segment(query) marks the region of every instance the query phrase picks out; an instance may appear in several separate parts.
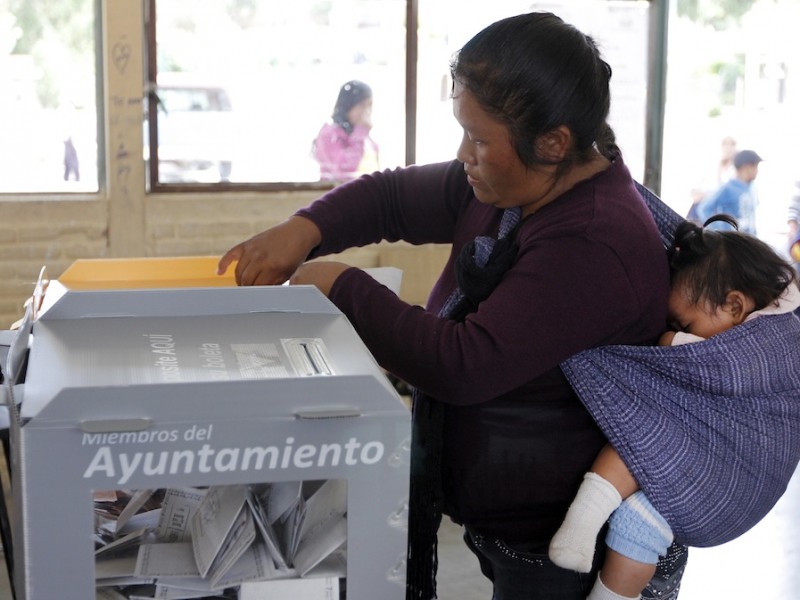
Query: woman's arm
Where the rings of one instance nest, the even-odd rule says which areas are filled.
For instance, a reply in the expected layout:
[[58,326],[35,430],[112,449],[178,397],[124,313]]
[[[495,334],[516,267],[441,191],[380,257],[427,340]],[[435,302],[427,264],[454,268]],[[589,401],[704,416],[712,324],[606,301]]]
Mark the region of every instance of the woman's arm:
[[462,208],[473,198],[461,163],[452,162],[387,170],[367,175],[338,186],[296,214],[314,222],[322,233],[322,241],[312,256],[321,256],[340,252],[346,249],[386,241],[404,240],[413,244],[452,242],[455,223]]
[[557,366],[568,357],[583,349],[609,343],[632,343],[655,339],[663,322],[663,311],[641,306],[629,282],[625,268],[610,250],[565,240],[563,244],[551,241],[525,254],[508,273],[489,298],[463,322],[452,321],[403,302],[388,290],[357,269],[345,270],[332,284],[330,298],[348,317],[379,363],[405,381],[444,402],[467,405],[487,401],[517,389]]
[[412,243],[451,242],[456,219],[461,204],[468,202],[471,196],[460,163],[454,162],[375,173],[337,187],[286,221],[234,246],[223,255],[217,268],[221,275],[236,260],[236,280],[239,285],[279,284],[287,280],[306,259],[339,252],[348,248],[366,245],[384,240],[395,241],[403,239]]

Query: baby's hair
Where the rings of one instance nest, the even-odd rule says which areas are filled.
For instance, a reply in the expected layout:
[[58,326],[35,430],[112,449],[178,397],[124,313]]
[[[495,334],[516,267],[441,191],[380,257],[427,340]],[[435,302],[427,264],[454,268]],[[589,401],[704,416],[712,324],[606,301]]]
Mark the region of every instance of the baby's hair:
[[[668,253],[673,285],[685,285],[692,303],[707,301],[713,309],[724,305],[729,292],[736,289],[753,300],[756,310],[760,310],[775,302],[795,279],[795,272],[792,266],[765,243],[752,235],[738,231],[738,222],[728,215],[720,214],[711,217],[701,226],[689,221],[682,222],[676,229],[673,244]],[[733,230],[713,230],[706,227],[715,222],[723,222],[733,227]]]

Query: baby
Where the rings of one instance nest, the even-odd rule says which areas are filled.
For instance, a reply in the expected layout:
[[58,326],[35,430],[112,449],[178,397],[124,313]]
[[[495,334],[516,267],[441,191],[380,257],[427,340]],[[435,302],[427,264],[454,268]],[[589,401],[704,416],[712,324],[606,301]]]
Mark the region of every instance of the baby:
[[[717,231],[705,228],[713,222],[724,222],[736,228],[736,221],[726,215],[714,215],[702,227],[687,221],[678,226],[669,255],[672,283],[668,306],[671,330],[662,335],[658,345],[676,345],[700,341],[721,333],[749,319],[794,311],[800,304],[800,294],[792,266],[763,242],[751,235],[736,231]],[[562,567],[589,573],[593,561],[596,538],[606,521],[611,517],[606,543],[608,548],[601,572],[587,600],[636,600],[654,575],[659,555],[664,555],[672,540],[672,529],[650,503],[614,448],[608,444],[600,453],[584,479],[562,525],[550,543],[549,554],[554,563]]]

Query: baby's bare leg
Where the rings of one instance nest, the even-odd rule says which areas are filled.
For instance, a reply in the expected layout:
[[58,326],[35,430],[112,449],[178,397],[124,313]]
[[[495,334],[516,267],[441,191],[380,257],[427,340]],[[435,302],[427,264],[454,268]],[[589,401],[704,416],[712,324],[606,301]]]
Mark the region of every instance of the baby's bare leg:
[[656,570],[656,565],[636,561],[626,557],[608,548],[600,578],[606,587],[625,597],[638,598],[643,590],[654,575]]
[[638,484],[617,452],[611,445],[607,444],[599,453],[592,466],[591,471],[601,476],[615,487],[623,500],[640,489]]
[[637,600],[641,599],[641,593],[655,573],[656,565],[638,562],[628,558],[614,551],[609,549],[607,553],[604,565],[594,586],[586,600]]
[[592,565],[597,535],[611,514],[619,505],[623,499],[638,490],[637,483],[616,451],[610,445],[606,445],[601,451],[593,464],[590,472],[586,474],[575,498],[569,509],[561,526],[552,539],[549,548],[549,555],[552,561],[559,566],[581,572],[589,572]]
[[614,511],[606,538],[607,554],[598,579],[587,600],[627,600],[640,598],[640,594],[654,574],[659,557],[667,554],[669,546],[673,540],[673,535],[668,523],[642,492],[638,491],[625,500],[619,508]]

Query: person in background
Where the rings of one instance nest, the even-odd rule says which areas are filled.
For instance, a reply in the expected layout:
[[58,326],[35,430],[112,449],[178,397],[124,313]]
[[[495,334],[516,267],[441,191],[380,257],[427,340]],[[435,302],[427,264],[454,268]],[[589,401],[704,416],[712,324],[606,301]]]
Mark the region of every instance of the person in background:
[[[678,227],[670,252],[672,279],[669,301],[670,322],[675,329],[660,336],[659,345],[666,346],[703,341],[751,319],[791,312],[800,307],[800,294],[792,267],[768,245],[754,236],[734,231],[715,231],[703,228],[718,220],[735,227],[735,221],[724,215],[714,215],[701,227],[688,220]],[[593,590],[586,600],[632,600],[640,598],[640,593],[653,576],[659,556],[665,554],[673,538],[670,526],[652,505],[614,448],[608,444],[603,449],[584,479],[563,523],[550,544],[550,557],[557,565],[587,573],[593,564],[596,537],[611,515],[610,525],[606,539],[609,550]]]
[[789,255],[798,273],[800,273],[800,180],[795,182],[795,191],[791,199],[789,204],[787,221],[788,231],[788,249]]
[[707,198],[722,185],[735,176],[735,168],[733,163],[733,159],[737,150],[737,144],[735,139],[730,136],[725,136],[721,142],[721,152],[719,161],[717,162],[713,171],[696,187],[691,190],[691,195],[692,203],[685,219],[695,222],[701,222],[697,212],[697,208],[698,204]]
[[72,177],[76,181],[80,181],[79,159],[72,137],[67,137],[64,141],[64,181],[69,181]]
[[726,214],[734,218],[739,224],[739,231],[756,235],[756,208],[757,202],[752,185],[758,175],[760,163],[763,159],[753,150],[741,150],[734,157],[735,176],[723,185],[708,198],[700,203],[697,208],[697,214],[701,221],[705,221],[715,214]]
[[[422,600],[436,598],[436,535],[443,513],[464,527],[465,541],[493,586],[495,600],[583,600],[593,586],[603,551],[589,574],[577,574],[552,564],[547,548],[583,478],[606,439],[564,376],[559,364],[580,351],[607,344],[655,344],[666,320],[669,272],[665,249],[652,215],[637,189],[608,123],[611,70],[592,39],[550,12],[532,12],[497,21],[477,34],[456,54],[451,63],[453,113],[463,132],[454,161],[374,172],[337,187],[283,222],[231,247],[220,259],[217,271],[222,274],[236,261],[235,275],[238,285],[313,284],[347,316],[379,364],[413,386],[407,597]],[[451,244],[451,253],[424,308],[406,303],[362,270],[340,262],[306,260],[383,240]],[[672,546],[662,579],[671,591],[658,597],[672,599],[687,556],[683,547]]]
[[379,149],[377,143],[371,138],[373,95],[371,88],[363,82],[352,80],[344,84],[339,92],[332,116],[332,121],[323,125],[313,143],[312,153],[320,168],[320,179],[324,181],[345,181],[379,169]]

